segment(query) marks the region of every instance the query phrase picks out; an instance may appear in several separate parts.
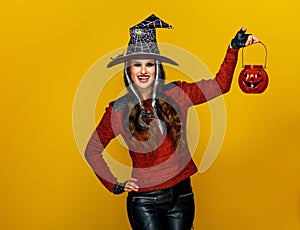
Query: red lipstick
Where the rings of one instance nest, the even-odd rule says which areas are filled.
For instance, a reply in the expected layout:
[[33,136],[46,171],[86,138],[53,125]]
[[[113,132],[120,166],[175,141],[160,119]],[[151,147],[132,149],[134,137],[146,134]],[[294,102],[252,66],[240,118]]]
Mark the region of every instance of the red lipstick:
[[145,83],[148,82],[149,78],[150,80],[150,76],[146,74],[140,74],[139,76],[138,74],[138,79],[141,83]]

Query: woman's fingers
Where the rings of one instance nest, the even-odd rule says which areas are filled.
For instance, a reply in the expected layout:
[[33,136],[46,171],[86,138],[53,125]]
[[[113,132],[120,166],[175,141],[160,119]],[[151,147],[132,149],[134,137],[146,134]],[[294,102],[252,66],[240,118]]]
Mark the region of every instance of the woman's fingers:
[[260,42],[260,40],[256,37],[252,35],[249,35],[247,40],[245,44],[245,46],[247,46]]
[[137,191],[138,191],[139,186],[136,184],[137,180],[138,179],[132,178],[129,180],[128,180],[126,184],[124,189],[126,192]]

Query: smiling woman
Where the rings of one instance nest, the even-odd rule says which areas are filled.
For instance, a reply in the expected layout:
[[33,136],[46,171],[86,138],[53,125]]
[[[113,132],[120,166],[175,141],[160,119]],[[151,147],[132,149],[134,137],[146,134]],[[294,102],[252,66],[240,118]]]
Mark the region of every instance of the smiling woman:
[[[109,63],[106,67],[111,67],[117,64],[124,63],[124,80],[128,93],[109,104],[99,124],[89,140],[85,152],[86,159],[103,185],[114,194],[120,194],[128,191],[127,204],[128,217],[133,230],[154,230],[163,229],[190,230],[193,225],[195,208],[193,191],[191,185],[190,177],[197,172],[197,168],[191,156],[186,135],[186,131],[188,111],[190,107],[206,102],[229,91],[238,55],[239,48],[258,42],[258,39],[245,33],[246,29],[240,30],[229,46],[224,60],[219,71],[214,79],[202,80],[190,83],[180,80],[170,83],[165,83],[165,74],[162,62],[177,65],[175,61],[160,54],[156,40],[156,28],[173,28],[154,15],[151,16],[130,29],[130,40],[126,55],[120,55]],[[122,183],[113,175],[102,155],[109,142],[118,135],[122,136],[127,145],[132,161],[132,167],[131,178]]]

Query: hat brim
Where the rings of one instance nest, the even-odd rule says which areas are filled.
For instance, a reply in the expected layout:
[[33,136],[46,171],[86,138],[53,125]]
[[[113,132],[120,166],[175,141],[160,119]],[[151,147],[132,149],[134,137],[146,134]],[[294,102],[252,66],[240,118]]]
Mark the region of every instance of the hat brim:
[[110,62],[108,63],[107,68],[109,68],[113,66],[124,62],[129,60],[136,59],[152,59],[167,63],[178,66],[178,63],[171,59],[165,56],[158,54],[140,53],[134,53],[136,54],[132,54],[119,56],[114,59]]

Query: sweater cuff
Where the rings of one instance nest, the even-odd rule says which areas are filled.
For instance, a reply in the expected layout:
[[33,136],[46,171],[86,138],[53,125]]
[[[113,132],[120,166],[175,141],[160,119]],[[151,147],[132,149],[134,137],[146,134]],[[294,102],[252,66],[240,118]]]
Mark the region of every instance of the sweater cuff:
[[229,44],[228,47],[227,51],[230,53],[235,54],[237,54],[239,51],[239,49],[231,48]]

